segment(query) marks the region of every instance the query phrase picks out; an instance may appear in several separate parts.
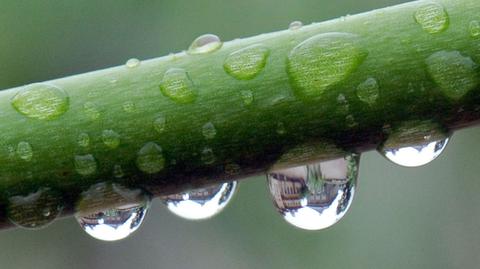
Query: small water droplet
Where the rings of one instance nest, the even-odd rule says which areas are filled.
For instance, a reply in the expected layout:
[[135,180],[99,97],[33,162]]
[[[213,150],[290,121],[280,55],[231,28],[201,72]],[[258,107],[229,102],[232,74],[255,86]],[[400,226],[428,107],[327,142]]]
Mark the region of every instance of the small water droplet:
[[379,94],[379,89],[378,84],[375,78],[368,78],[368,79],[358,85],[356,92],[357,97],[363,102],[367,103],[371,106],[373,106],[378,98]]
[[105,145],[106,146],[111,149],[114,149],[118,147],[120,143],[120,135],[116,132],[112,130],[104,130],[102,133],[102,140]]
[[164,132],[165,131],[166,123],[166,118],[162,116],[159,116],[154,120],[152,124],[154,129],[160,134]]
[[304,41],[298,45],[289,53],[287,61],[287,72],[291,83],[296,95],[306,100],[312,100],[321,96],[326,90],[348,78],[357,68],[367,56],[367,52],[359,46],[359,42],[360,38],[356,35],[348,33],[324,33],[312,37]]
[[476,20],[474,20],[470,22],[469,27],[470,36],[473,38],[475,38],[480,37],[480,22]]
[[429,163],[438,157],[445,148],[449,140],[449,135],[441,129],[438,125],[429,123],[406,122],[406,123],[398,128],[394,129],[382,145],[380,145],[377,151],[389,160],[396,164],[407,167],[418,167]]
[[194,85],[188,74],[184,69],[178,68],[172,68],[167,70],[161,82],[160,89],[163,95],[169,98],[173,101],[179,104],[184,104],[193,103],[196,98],[196,93]]
[[22,141],[18,143],[17,147],[16,152],[19,158],[26,161],[31,161],[31,160],[33,156],[33,150],[31,146],[28,142],[24,141]]
[[32,84],[33,85],[26,86],[16,93],[11,102],[12,106],[20,113],[28,117],[43,120],[49,120],[54,119],[65,113],[69,107],[69,98],[67,93],[62,89],[52,85],[42,83]]
[[121,165],[117,164],[115,166],[114,164],[113,170],[113,174],[115,178],[120,178],[124,177],[124,173],[122,168]]
[[198,189],[184,193],[162,197],[162,200],[170,211],[176,215],[189,220],[200,220],[212,217],[222,211],[231,199],[235,192],[237,183],[235,181],[210,187]]
[[414,18],[417,23],[420,24],[424,31],[431,34],[439,33],[447,29],[449,25],[449,18],[443,6],[438,3],[431,2],[423,5],[417,9],[414,15]]
[[216,136],[217,132],[215,126],[210,121],[202,126],[202,133],[205,139],[212,139]]
[[428,73],[433,80],[440,88],[447,97],[456,100],[462,98],[465,94],[479,85],[479,77],[477,71],[478,66],[470,57],[464,56],[459,51],[440,51],[432,54],[426,60],[427,69]]
[[139,66],[141,62],[139,62],[141,61],[135,58],[132,58],[128,60],[125,65],[126,65],[127,68],[134,68]]
[[277,210],[284,218],[289,223],[299,228],[309,230],[318,230],[328,228],[340,220],[346,213],[352,202],[356,188],[356,184],[358,172],[359,156],[352,154],[345,157],[327,161],[269,172],[267,176],[267,180],[270,192],[272,196],[273,202]]
[[248,90],[243,90],[239,92],[241,93],[240,94],[242,99],[245,106],[248,106],[252,104],[254,100],[254,96],[252,91]]
[[241,80],[249,80],[255,78],[264,68],[266,64],[269,53],[269,49],[264,46],[259,44],[255,44],[238,50],[233,52],[226,58],[223,66],[225,71],[230,75],[236,79]]
[[97,169],[97,163],[94,157],[90,154],[85,154],[87,155],[76,155],[74,158],[74,163],[75,169],[77,173],[83,176],[86,176],[91,175],[95,173]]
[[[107,241],[114,241],[124,239],[138,229],[142,223],[150,205],[150,198],[139,190],[130,190],[119,185],[115,184],[103,184],[97,185],[84,192],[77,208],[77,212],[75,216],[82,229],[91,236],[97,239]],[[93,211],[88,209],[88,205],[97,204],[103,204],[115,203],[116,205],[110,209]]]
[[80,133],[77,138],[77,142],[80,147],[88,147],[90,143],[90,138],[88,134],[86,133]]
[[232,176],[240,174],[241,168],[238,164],[234,163],[227,163],[224,168],[225,174],[229,175],[227,176]]
[[165,160],[163,156],[162,149],[160,146],[153,142],[148,142],[138,151],[137,155],[136,164],[139,169],[144,172],[148,174],[152,174],[157,173],[163,170],[165,164]]
[[7,210],[7,216],[11,222],[20,227],[30,229],[36,229],[43,228],[54,221],[55,219],[60,213],[63,207],[61,203],[61,197],[55,192],[48,188],[41,188],[37,191],[24,196],[14,196],[9,198],[9,202]]
[[291,22],[289,26],[289,30],[296,30],[300,29],[303,25],[304,24],[300,21],[294,21],[292,22]]
[[286,133],[286,129],[284,124],[283,122],[279,122],[278,124],[277,122],[277,126],[276,130],[277,134],[282,135],[284,135]]
[[188,54],[200,54],[209,53],[217,50],[221,48],[222,44],[223,44],[218,36],[211,34],[206,34],[200,36],[194,40],[190,46],[187,51]]
[[83,107],[86,114],[91,120],[95,120],[99,118],[100,116],[100,111],[98,107],[95,103],[91,102],[86,102]]
[[134,102],[130,101],[127,101],[123,103],[122,107],[124,111],[128,113],[132,113],[136,111],[136,106]]
[[208,147],[207,147],[203,149],[201,153],[201,161],[205,164],[212,164],[214,163],[216,159],[215,154],[214,154],[212,149]]

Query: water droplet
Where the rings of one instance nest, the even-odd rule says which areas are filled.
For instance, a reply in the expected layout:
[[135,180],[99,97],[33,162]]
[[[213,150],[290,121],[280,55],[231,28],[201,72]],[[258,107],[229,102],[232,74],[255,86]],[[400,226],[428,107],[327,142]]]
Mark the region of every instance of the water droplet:
[[430,34],[439,33],[447,29],[449,25],[449,18],[444,8],[439,4],[434,2],[423,5],[417,9],[414,15],[414,18],[417,23],[420,24],[423,30]]
[[266,64],[269,53],[269,49],[264,46],[259,44],[255,44],[233,52],[225,59],[224,66],[225,71],[230,75],[236,79],[241,80],[248,80],[252,79],[258,75],[264,68]]
[[163,95],[169,98],[173,101],[179,104],[184,104],[193,103],[196,98],[196,94],[195,90],[194,85],[188,74],[184,69],[178,68],[172,68],[167,70],[161,82],[160,89]]
[[[104,184],[102,183],[91,187],[88,191],[84,192],[77,208],[77,212],[75,216],[82,229],[86,231],[91,236],[97,239],[107,241],[114,241],[126,238],[140,227],[148,210],[150,203],[150,198],[139,190],[130,190],[119,185],[115,184]],[[99,204],[112,204],[116,204],[112,208],[104,210],[93,210],[88,208],[88,205]]]
[[370,106],[374,105],[379,95],[379,89],[378,84],[375,78],[368,78],[368,79],[358,85],[356,92],[357,97],[363,102],[364,102],[370,105]]
[[289,30],[296,30],[300,29],[303,25],[304,24],[300,21],[294,21],[292,22],[291,22],[289,26]]
[[295,226],[307,230],[318,230],[328,228],[340,220],[347,211],[352,202],[355,191],[358,172],[359,156],[352,154],[345,157],[327,161],[269,172],[267,176],[267,180],[270,192],[272,196],[273,202],[278,212],[283,216],[286,221]]
[[41,188],[37,191],[24,196],[14,196],[9,198],[9,202],[7,210],[7,216],[11,222],[20,227],[30,229],[37,229],[42,228],[53,222],[60,213],[63,207],[60,196],[55,192],[48,188]]
[[170,211],[180,217],[191,220],[198,220],[210,218],[222,211],[231,199],[235,192],[237,183],[235,181],[210,187],[198,189],[184,193],[166,196],[161,199],[167,206]]
[[225,173],[229,176],[238,175],[240,173],[241,169],[241,168],[238,164],[234,163],[229,163],[225,165],[224,169]]
[[77,142],[80,147],[88,147],[90,143],[90,138],[88,134],[86,133],[80,133],[77,138]]
[[113,174],[115,178],[120,178],[124,177],[124,173],[122,168],[121,165],[117,164],[115,166],[114,164],[113,170]]
[[216,158],[214,154],[212,149],[207,147],[203,149],[201,153],[201,161],[205,164],[212,164],[215,162]]
[[21,160],[29,161],[32,159],[33,155],[33,151],[31,146],[28,142],[22,141],[18,143],[17,147],[16,152],[19,158],[23,159]]
[[389,160],[396,164],[407,167],[418,167],[429,163],[438,157],[445,148],[449,140],[449,135],[438,127],[436,124],[412,122],[408,122],[391,132],[386,140],[377,150],[381,154]]
[[134,102],[130,101],[127,101],[123,103],[122,107],[124,111],[128,113],[132,113],[136,111],[136,106]]
[[212,122],[207,122],[209,123],[204,124],[202,128],[202,133],[206,140],[207,139],[212,139],[216,136],[217,132],[215,127]]
[[248,90],[243,90],[239,92],[243,101],[244,105],[248,106],[252,104],[254,100],[254,96],[252,91]]
[[479,85],[479,79],[477,71],[478,65],[469,57],[463,56],[459,51],[440,51],[435,53],[434,53],[426,59],[427,69],[430,76],[433,80],[440,88],[447,97],[452,99],[457,100],[464,96],[465,94]]
[[65,113],[69,107],[69,99],[68,95],[64,90],[52,85],[41,83],[26,86],[16,93],[11,102],[12,106],[20,113],[30,118],[45,120],[49,120],[54,119]]
[[166,118],[162,116],[159,116],[154,120],[152,124],[154,129],[160,134],[164,132],[165,131],[166,123]]
[[476,20],[470,22],[469,27],[470,36],[473,38],[475,38],[480,37],[480,22]]
[[279,122],[278,124],[277,122],[277,126],[276,130],[277,134],[282,135],[284,135],[286,133],[286,129],[284,124],[283,122]]
[[209,53],[217,50],[221,48],[222,44],[222,43],[219,37],[215,35],[211,34],[206,34],[200,36],[194,40],[190,46],[187,51],[188,54],[200,54]]
[[105,145],[106,146],[111,149],[114,149],[118,147],[120,143],[120,135],[116,132],[112,130],[104,130],[102,133],[102,140]]
[[127,68],[134,68],[139,66],[141,62],[139,62],[141,61],[135,58],[131,58],[133,59],[129,59],[126,63],[127,64],[125,64]]
[[90,119],[95,120],[99,118],[100,116],[100,111],[98,107],[95,103],[91,102],[86,102],[83,107],[86,114]]
[[86,176],[91,175],[95,173],[97,169],[97,163],[94,157],[90,154],[85,154],[87,155],[76,155],[74,158],[74,164],[76,172],[81,175]]
[[354,72],[367,56],[367,52],[359,46],[359,36],[348,33],[324,33],[312,37],[304,41],[295,47],[290,53],[287,60],[287,70],[289,78],[296,95],[306,100],[319,97],[329,88],[343,81],[348,78],[350,74]]
[[138,151],[137,155],[136,164],[139,169],[144,172],[148,174],[152,174],[160,172],[164,168],[165,160],[163,156],[162,149],[160,146],[153,142],[148,142]]

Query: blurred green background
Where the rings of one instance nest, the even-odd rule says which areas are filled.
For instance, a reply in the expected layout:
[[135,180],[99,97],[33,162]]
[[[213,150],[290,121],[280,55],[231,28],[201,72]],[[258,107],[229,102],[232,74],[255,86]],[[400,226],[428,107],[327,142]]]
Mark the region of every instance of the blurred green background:
[[[109,243],[96,241],[81,230],[73,218],[63,219],[40,231],[11,230],[0,232],[0,268],[240,268],[478,268],[480,261],[480,168],[478,164],[480,148],[480,127],[457,132],[442,156],[434,162],[422,168],[410,169],[395,166],[373,152],[364,154],[361,161],[359,190],[350,211],[340,223],[324,231],[308,232],[291,227],[275,212],[267,192],[265,178],[260,176],[241,182],[238,194],[224,212],[212,220],[200,222],[185,221],[172,215],[156,200],[140,230],[124,241]],[[195,1],[189,0],[163,1],[143,0],[129,1],[111,0],[43,1],[1,0],[0,11],[0,88],[6,88],[122,64],[129,58],[147,59],[186,49],[192,40],[200,34],[212,32],[227,40],[283,29],[293,20],[301,20],[306,24],[404,2],[400,0],[315,0],[301,1],[265,0],[222,1],[218,0]]]

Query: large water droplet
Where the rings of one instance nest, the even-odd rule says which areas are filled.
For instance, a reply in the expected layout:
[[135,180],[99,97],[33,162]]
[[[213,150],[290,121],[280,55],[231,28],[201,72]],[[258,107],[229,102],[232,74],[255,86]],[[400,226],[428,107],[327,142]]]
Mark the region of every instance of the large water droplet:
[[11,222],[20,227],[30,229],[37,229],[42,228],[53,222],[60,213],[63,208],[61,197],[55,192],[48,188],[41,188],[37,191],[24,196],[13,196],[9,198],[9,203],[7,209],[7,216]]
[[300,29],[303,25],[304,24],[300,21],[294,21],[292,22],[291,22],[289,26],[289,30],[296,30]]
[[235,192],[237,183],[235,181],[231,182],[205,188],[198,189],[183,193],[166,196],[162,198],[163,201],[171,212],[183,218],[191,220],[198,220],[210,218],[222,211],[231,199]]
[[164,168],[165,160],[163,156],[162,149],[160,146],[153,142],[148,142],[138,151],[137,155],[136,164],[139,169],[144,172],[148,174],[152,174],[160,172]]
[[375,78],[368,78],[367,80],[358,85],[356,92],[357,97],[363,102],[364,102],[370,105],[370,106],[374,105],[379,95],[379,89],[378,84]]
[[76,172],[81,175],[86,176],[91,175],[95,173],[97,169],[97,163],[94,157],[90,154],[85,154],[87,155],[76,155],[74,158],[74,164]]
[[139,62],[141,61],[135,58],[132,58],[128,60],[125,65],[126,65],[127,68],[134,68],[139,66],[141,62]]
[[449,140],[449,135],[438,126],[435,124],[419,122],[408,122],[398,128],[394,129],[383,144],[378,148],[378,152],[391,161],[396,164],[407,167],[418,167],[429,163],[438,157],[445,148]]
[[212,122],[207,122],[209,123],[204,124],[202,128],[202,133],[206,140],[207,139],[212,139],[216,136],[217,132],[215,127]]
[[340,220],[347,211],[352,202],[355,191],[358,172],[359,159],[358,155],[353,154],[345,157],[327,161],[269,172],[267,176],[268,185],[276,208],[286,221],[297,227],[308,230],[317,230],[326,228],[331,226]]
[[160,134],[164,132],[165,131],[166,123],[166,118],[162,116],[159,116],[154,120],[152,124],[154,129]]
[[120,135],[116,132],[112,130],[104,130],[102,133],[102,140],[105,145],[106,146],[111,149],[114,149],[118,147],[120,143]]
[[184,69],[178,68],[172,68],[167,70],[162,80],[160,87],[162,94],[169,98],[173,101],[179,104],[186,104],[194,102],[196,98],[196,94],[195,90],[194,85],[188,74]]
[[90,119],[95,120],[99,118],[100,116],[100,110],[98,106],[95,103],[91,102],[86,102],[83,107],[86,114]]
[[[87,191],[82,193],[82,197],[77,207],[77,212],[75,216],[80,225],[88,234],[97,239],[107,241],[114,241],[124,239],[138,229],[143,221],[150,204],[150,198],[139,190],[131,190],[116,184],[105,184],[101,183],[93,186]],[[111,209],[95,211],[88,208],[89,205],[100,204],[116,204]]]
[[446,96],[452,99],[457,100],[464,96],[465,94],[479,85],[479,77],[477,71],[478,66],[470,57],[464,56],[459,51],[439,51],[431,55],[426,59],[427,69],[430,76],[433,80],[441,89]]
[[215,35],[211,34],[206,34],[200,36],[194,40],[190,46],[187,51],[188,54],[202,54],[212,52],[217,50],[221,48],[222,44],[222,43],[219,37]]
[[239,80],[248,80],[252,79],[258,75],[264,68],[266,64],[269,53],[269,49],[264,46],[259,44],[255,44],[239,50],[235,51],[228,56],[225,60],[224,64],[224,68],[227,73],[233,77]]
[[31,146],[28,142],[24,141],[22,141],[18,143],[17,147],[16,152],[19,158],[26,161],[30,161],[32,159],[33,155],[33,150]]
[[42,83],[29,85],[23,88],[12,98],[11,103],[16,110],[22,114],[30,118],[34,118],[44,120],[54,119],[65,113],[69,107],[69,100],[68,95],[64,90],[52,85]]
[[474,20],[470,22],[469,27],[470,36],[473,38],[475,38],[480,37],[480,22],[476,20]]
[[319,97],[329,88],[347,79],[351,73],[355,71],[365,58],[367,54],[359,45],[359,37],[353,34],[347,33],[324,33],[312,37],[302,42],[293,49],[288,56],[287,65],[287,70],[289,78],[296,95],[306,100]]
[[86,133],[80,133],[77,138],[77,142],[80,147],[88,147],[90,143],[90,138],[88,134]]
[[414,15],[414,18],[417,23],[420,24],[424,31],[431,34],[438,33],[443,31],[448,28],[449,24],[449,18],[443,6],[434,2],[423,5],[417,9]]

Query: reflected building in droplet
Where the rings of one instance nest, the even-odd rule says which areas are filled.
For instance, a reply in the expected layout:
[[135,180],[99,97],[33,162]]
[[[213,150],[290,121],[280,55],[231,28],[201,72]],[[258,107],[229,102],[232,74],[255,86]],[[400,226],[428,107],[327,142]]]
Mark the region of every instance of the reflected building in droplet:
[[234,181],[209,187],[193,190],[188,192],[165,196],[162,199],[169,210],[176,215],[189,220],[197,220],[206,219],[214,216],[221,212],[230,201],[236,190],[237,182]]
[[347,211],[352,201],[355,191],[358,170],[359,156],[353,154],[346,157],[297,167],[273,171],[268,173],[267,178],[269,189],[271,193],[274,204],[278,211],[284,218],[288,222],[297,227],[308,230],[320,230],[331,226],[341,219]]

